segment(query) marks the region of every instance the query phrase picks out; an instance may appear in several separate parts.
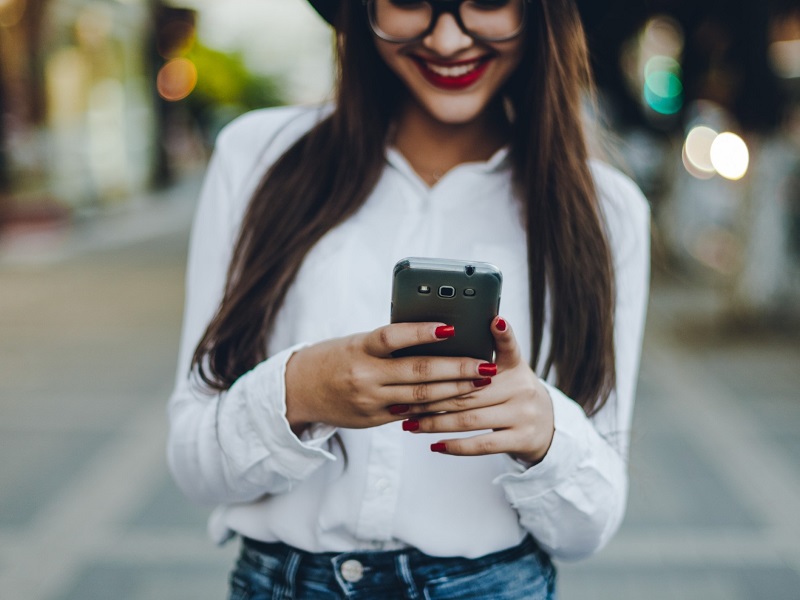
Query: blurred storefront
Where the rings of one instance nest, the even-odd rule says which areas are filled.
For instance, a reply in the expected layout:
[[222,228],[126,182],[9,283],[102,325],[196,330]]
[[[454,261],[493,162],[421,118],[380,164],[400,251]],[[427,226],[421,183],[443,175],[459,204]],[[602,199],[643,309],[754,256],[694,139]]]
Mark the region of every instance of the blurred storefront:
[[[222,14],[192,0],[0,0],[0,243],[9,233],[64,225],[79,218],[123,206],[149,190],[168,184],[186,172],[203,166],[218,129],[241,112],[309,97],[307,92],[280,73],[289,69],[275,56],[289,54],[317,65],[330,41],[329,31],[304,1],[258,3],[259,13],[243,2],[225,4]],[[242,36],[241,26],[257,26],[262,35]],[[325,76],[311,78],[324,86]],[[272,40],[274,46],[264,45],[263,39]]]
[[[203,162],[219,128],[242,111],[285,102],[315,102],[326,98],[330,85],[332,36],[306,0],[0,0],[0,244],[4,221],[54,223],[124,204],[144,190],[169,182],[175,174]],[[657,256],[694,280],[715,285],[734,312],[773,313],[800,308],[800,10],[796,0],[750,0],[734,3],[723,0],[608,0],[581,3],[600,91],[599,108],[620,143],[613,154],[647,194],[653,207]]]
[[153,4],[144,0],[109,1],[87,0],[0,0],[0,149],[0,201],[6,218],[56,217],[117,203],[150,185],[156,162],[157,137],[148,50],[151,45]]

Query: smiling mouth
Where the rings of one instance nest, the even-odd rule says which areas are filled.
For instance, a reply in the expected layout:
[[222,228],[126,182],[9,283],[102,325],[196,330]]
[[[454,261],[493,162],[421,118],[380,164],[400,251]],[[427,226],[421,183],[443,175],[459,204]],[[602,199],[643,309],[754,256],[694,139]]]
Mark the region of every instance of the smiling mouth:
[[434,62],[419,56],[411,55],[424,78],[437,87],[450,90],[464,89],[474,84],[482,76],[489,64],[491,57],[487,56],[455,63],[448,63]]

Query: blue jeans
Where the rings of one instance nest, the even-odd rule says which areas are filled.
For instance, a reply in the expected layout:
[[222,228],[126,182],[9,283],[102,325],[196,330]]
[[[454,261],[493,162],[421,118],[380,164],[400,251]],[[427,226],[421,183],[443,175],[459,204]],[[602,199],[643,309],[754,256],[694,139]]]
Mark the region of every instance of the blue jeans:
[[231,588],[229,600],[479,600],[554,600],[556,572],[549,558],[530,537],[518,546],[475,559],[430,557],[415,549],[383,552],[308,553],[280,543],[265,543],[244,539],[239,559],[230,579]]

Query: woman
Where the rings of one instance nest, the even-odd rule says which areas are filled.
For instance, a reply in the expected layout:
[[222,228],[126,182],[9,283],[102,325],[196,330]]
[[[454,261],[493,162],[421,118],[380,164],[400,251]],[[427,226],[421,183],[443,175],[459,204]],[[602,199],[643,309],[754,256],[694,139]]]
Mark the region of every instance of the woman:
[[[190,498],[219,506],[210,520],[211,535],[220,542],[237,533],[243,540],[242,555],[231,579],[231,598],[552,598],[556,590],[550,555],[570,559],[591,555],[611,538],[623,517],[627,488],[626,455],[647,293],[649,210],[634,184],[607,166],[587,159],[580,105],[589,82],[583,31],[572,0],[361,1],[311,0],[336,27],[339,69],[335,104],[319,109],[291,108],[257,111],[238,119],[219,136],[195,220],[187,278],[187,302],[177,382],[170,403],[169,461],[176,481]],[[456,334],[446,323],[388,324],[392,266],[404,256],[467,258],[495,263],[504,272],[502,315],[490,324],[497,350],[494,364],[468,358],[391,358],[392,351]]]

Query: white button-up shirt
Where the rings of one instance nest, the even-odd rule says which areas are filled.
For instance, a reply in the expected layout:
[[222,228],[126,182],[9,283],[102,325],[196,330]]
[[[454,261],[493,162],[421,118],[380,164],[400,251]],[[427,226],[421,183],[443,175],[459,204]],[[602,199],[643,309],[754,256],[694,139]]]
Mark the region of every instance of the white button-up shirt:
[[[360,211],[325,235],[309,252],[280,310],[269,345],[270,358],[239,378],[223,395],[206,392],[189,372],[192,353],[219,305],[234,244],[246,206],[267,167],[326,112],[297,107],[256,111],[237,120],[220,134],[197,208],[189,254],[185,313],[176,386],[169,403],[170,431],[167,457],[176,482],[192,500],[219,506],[210,519],[211,536],[221,542],[233,531],[262,541],[280,541],[311,552],[416,547],[431,555],[476,557],[518,544],[528,531],[545,550],[558,557],[575,558],[589,554],[608,542],[623,518],[627,492],[626,458],[649,280],[649,209],[634,183],[599,161],[591,164],[607,225],[617,275],[616,346],[617,389],[603,409],[592,418],[554,386],[545,382],[553,403],[556,435],[543,461],[528,469],[506,455],[462,457],[432,453],[428,447],[443,436],[403,432],[399,422],[362,430],[339,429],[349,459],[346,464],[329,441],[334,429],[319,423],[299,438],[293,434],[285,416],[285,366],[292,352],[303,345],[376,328],[389,322],[392,269],[396,261],[410,255],[488,261],[503,270],[501,313],[514,327],[525,359],[531,357],[526,247],[520,204],[513,196],[507,150],[500,150],[488,162],[460,164],[429,188],[396,150],[388,148],[383,176]],[[545,334],[543,357],[550,342]]]

